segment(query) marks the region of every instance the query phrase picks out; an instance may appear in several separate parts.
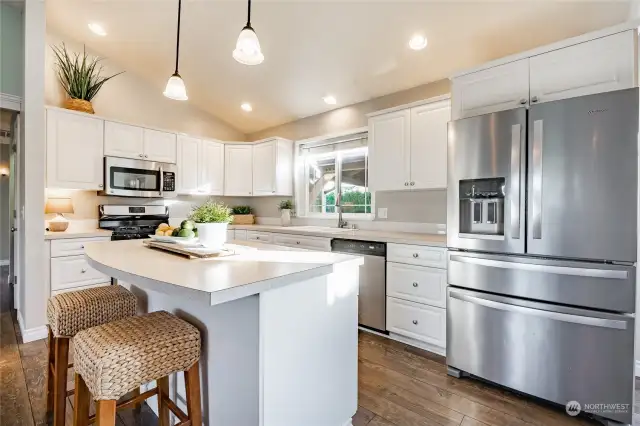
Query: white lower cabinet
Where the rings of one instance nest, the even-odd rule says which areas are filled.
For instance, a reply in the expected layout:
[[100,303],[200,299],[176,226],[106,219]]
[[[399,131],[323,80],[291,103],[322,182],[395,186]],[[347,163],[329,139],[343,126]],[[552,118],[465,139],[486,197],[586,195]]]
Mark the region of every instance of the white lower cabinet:
[[393,297],[412,301],[437,307],[446,308],[446,270],[387,262],[387,295]]
[[246,241],[247,239],[247,230],[237,229],[235,230],[234,231],[234,239],[237,240],[242,241]]
[[290,234],[273,234],[273,244],[291,247],[295,247],[309,250],[326,251],[331,251],[331,238],[305,236]]
[[412,302],[392,297],[387,297],[387,327],[388,331],[392,332],[434,345],[443,348],[446,346],[446,310],[422,304]]
[[229,230],[227,230],[227,241],[231,241],[235,239],[235,231],[231,229]]
[[249,241],[257,241],[265,243],[270,243],[273,241],[272,234],[270,233],[255,231],[247,231],[247,238],[245,238]]

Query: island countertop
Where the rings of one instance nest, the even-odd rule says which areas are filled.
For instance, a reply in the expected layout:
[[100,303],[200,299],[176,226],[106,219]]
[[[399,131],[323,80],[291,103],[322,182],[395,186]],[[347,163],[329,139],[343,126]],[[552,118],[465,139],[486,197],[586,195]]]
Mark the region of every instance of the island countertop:
[[362,265],[363,261],[362,257],[335,253],[303,250],[246,241],[238,242],[241,250],[236,255],[206,259],[189,259],[176,255],[145,247],[141,240],[88,243],[85,247],[85,256],[90,265],[95,269],[119,280],[143,286],[156,291],[177,295],[210,298],[211,306],[260,293],[271,289],[312,278],[332,273],[336,265],[351,262]]

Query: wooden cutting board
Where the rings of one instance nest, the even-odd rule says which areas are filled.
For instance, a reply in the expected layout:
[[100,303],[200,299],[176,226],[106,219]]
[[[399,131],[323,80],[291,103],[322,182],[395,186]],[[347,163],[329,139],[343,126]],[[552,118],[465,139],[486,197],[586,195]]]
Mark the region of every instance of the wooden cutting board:
[[142,242],[147,247],[168,252],[190,258],[210,258],[231,256],[236,254],[236,252],[229,248],[224,248],[221,250],[213,250],[202,247],[201,248],[190,246],[185,246],[177,244],[159,242],[151,240],[146,240]]

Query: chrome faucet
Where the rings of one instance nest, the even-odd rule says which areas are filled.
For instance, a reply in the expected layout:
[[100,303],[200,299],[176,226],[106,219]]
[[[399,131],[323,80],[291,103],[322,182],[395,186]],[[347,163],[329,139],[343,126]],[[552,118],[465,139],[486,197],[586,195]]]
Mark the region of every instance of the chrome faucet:
[[337,227],[340,228],[347,228],[348,224],[347,222],[343,220],[343,213],[341,203],[341,195],[337,193],[336,201],[337,199],[336,205],[337,206],[335,206],[338,211],[338,220]]

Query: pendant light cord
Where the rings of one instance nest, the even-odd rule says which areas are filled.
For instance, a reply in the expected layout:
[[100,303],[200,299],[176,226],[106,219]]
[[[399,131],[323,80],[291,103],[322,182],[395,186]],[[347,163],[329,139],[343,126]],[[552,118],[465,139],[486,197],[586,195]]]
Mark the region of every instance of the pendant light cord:
[[248,14],[247,27],[251,27],[251,0],[248,0]]
[[179,62],[180,36],[181,13],[181,0],[179,0],[178,11],[177,35],[176,48],[176,59],[175,72],[176,76],[178,74]]

